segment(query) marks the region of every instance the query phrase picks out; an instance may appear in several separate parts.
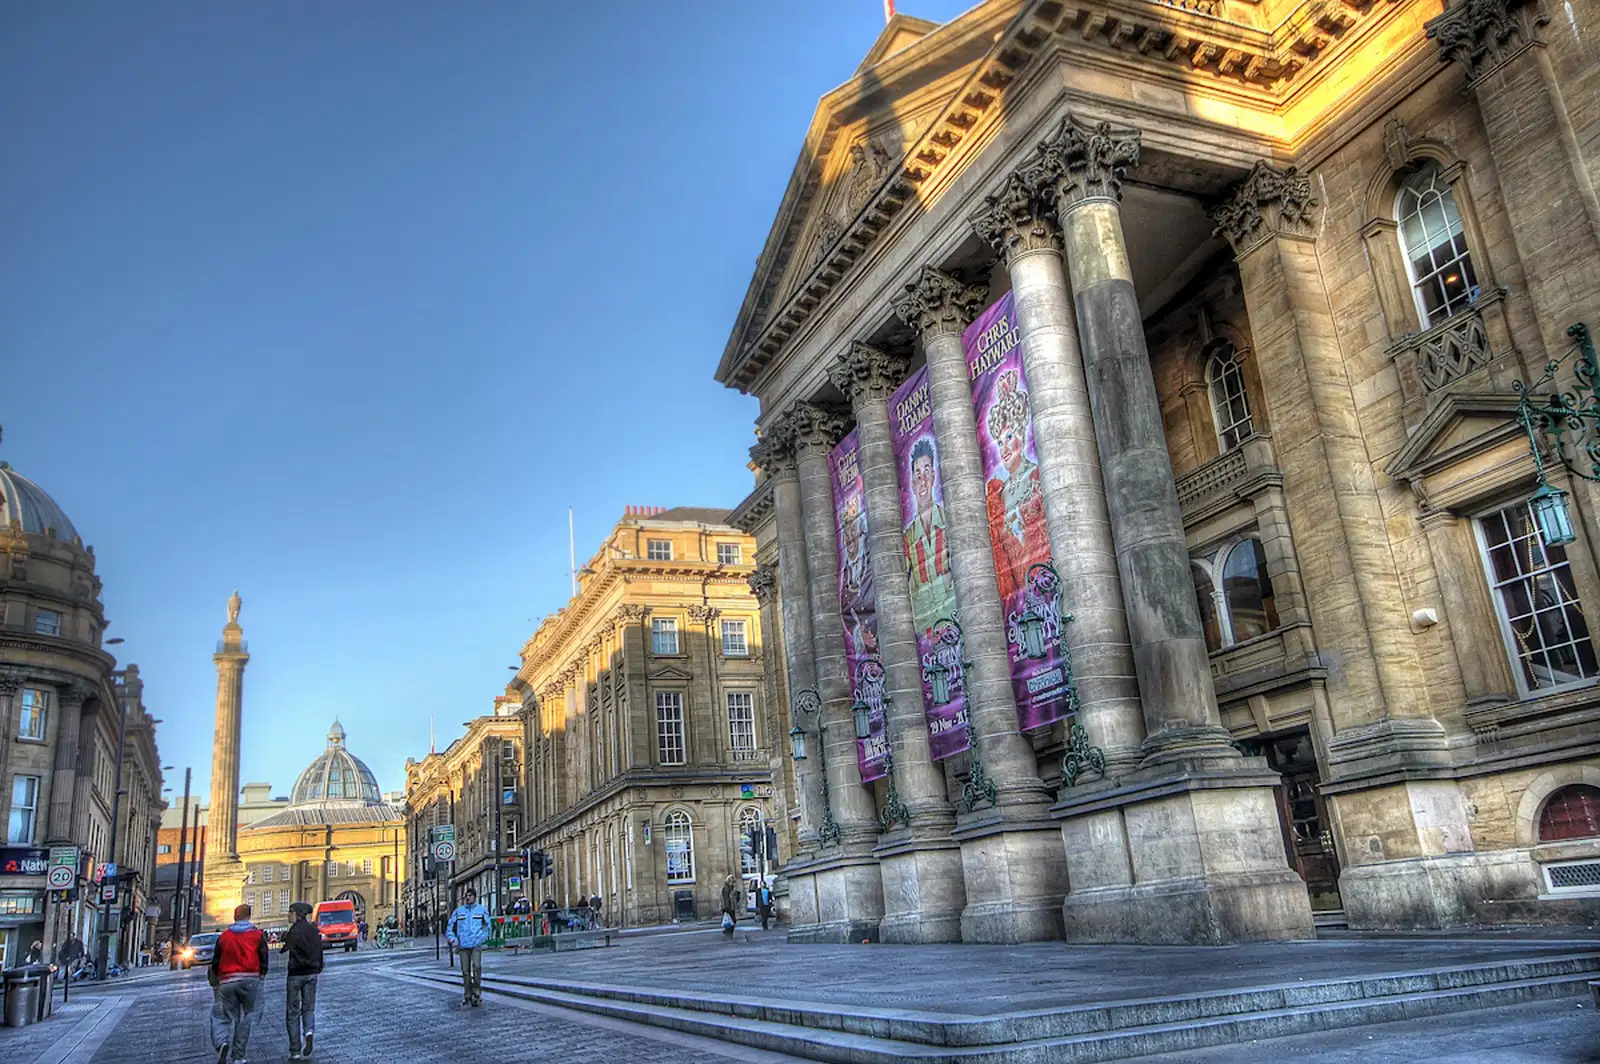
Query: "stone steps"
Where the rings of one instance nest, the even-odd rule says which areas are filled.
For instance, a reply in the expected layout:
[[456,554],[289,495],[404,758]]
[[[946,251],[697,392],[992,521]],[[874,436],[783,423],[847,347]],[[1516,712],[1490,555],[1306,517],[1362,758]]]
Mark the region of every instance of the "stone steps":
[[[1366,977],[1214,991],[1189,995],[1075,1005],[990,1016],[953,1016],[940,1012],[797,1002],[785,1004],[716,995],[573,983],[485,973],[485,990],[519,998],[837,1064],[1072,1064],[1119,1059],[1584,994],[1600,970],[1600,952],[1451,967]],[[453,983],[451,974],[437,973],[425,977]]]

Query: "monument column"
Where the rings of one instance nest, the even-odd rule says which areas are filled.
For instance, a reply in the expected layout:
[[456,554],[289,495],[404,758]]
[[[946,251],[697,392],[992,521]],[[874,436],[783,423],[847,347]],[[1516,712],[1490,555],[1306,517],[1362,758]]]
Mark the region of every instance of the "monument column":
[[[950,563],[956,589],[965,653],[973,665],[966,675],[971,742],[971,776],[963,803],[967,808],[954,837],[961,843],[967,904],[961,920],[964,941],[1015,942],[1057,938],[1061,935],[1060,905],[1067,886],[1065,864],[1055,826],[1045,818],[1052,796],[1038,776],[1032,744],[1021,734],[1010,678],[1010,656],[988,528],[987,501],[967,364],[960,336],[984,305],[987,289],[926,265],[895,306],[895,313],[916,331],[926,355],[935,434],[945,498]],[[972,812],[981,798],[990,798],[984,810]]]
[[240,746],[243,673],[249,657],[238,620],[242,602],[236,590],[228,600],[228,620],[213,658],[218,674],[211,791],[206,828],[206,853],[203,876],[204,913],[211,926],[226,924],[241,896],[244,870],[237,853]]
[[1074,619],[1062,627],[1079,701],[1079,718],[1092,742],[1105,752],[1110,776],[1120,776],[1139,765],[1145,730],[1086,378],[1063,255],[1061,231],[1052,202],[1047,202],[1048,170],[1026,164],[1011,175],[971,221],[976,232],[1001,253],[1009,271],[1040,469],[1053,564],[1062,580],[1062,603]]
[[886,678],[885,716],[892,748],[895,791],[905,808],[885,808],[885,828],[898,815],[902,829],[886,834],[875,851],[880,861],[886,908],[879,935],[885,942],[944,942],[961,940],[960,917],[965,904],[960,849],[950,836],[956,820],[947,796],[943,770],[932,762],[920,663],[907,574],[904,523],[888,409],[888,397],[906,376],[909,358],[856,341],[829,369],[830,380],[849,398],[856,417],[870,560],[876,592],[878,644]]

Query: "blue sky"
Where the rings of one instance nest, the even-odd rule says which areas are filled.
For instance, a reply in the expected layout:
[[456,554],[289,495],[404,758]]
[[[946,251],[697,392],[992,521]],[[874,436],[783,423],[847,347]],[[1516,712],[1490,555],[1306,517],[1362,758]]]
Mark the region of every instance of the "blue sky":
[[[444,745],[501,690],[521,643],[568,595],[566,506],[575,506],[579,556],[590,553],[627,504],[733,506],[746,492],[754,404],[710,379],[819,96],[849,77],[883,25],[879,0],[710,0],[597,4],[349,0],[336,4],[13,0],[0,6],[0,382],[0,456],[51,492],[95,550],[119,657],[140,664],[172,787],[192,764],[201,794],[209,782],[215,677],[210,655],[236,586],[253,657],[246,676],[243,776],[286,791],[337,716],[386,789],[402,787],[404,758],[426,754],[430,713]],[[900,10],[944,22],[968,3],[920,0]]]

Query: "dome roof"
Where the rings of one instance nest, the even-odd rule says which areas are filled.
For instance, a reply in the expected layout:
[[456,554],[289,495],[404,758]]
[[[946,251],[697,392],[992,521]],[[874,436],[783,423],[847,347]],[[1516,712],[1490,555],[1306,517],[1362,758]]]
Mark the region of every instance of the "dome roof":
[[297,779],[290,794],[290,807],[330,802],[381,803],[383,799],[375,775],[364,763],[345,748],[345,732],[336,720],[328,734],[328,748],[306,768]]
[[70,543],[78,539],[78,535],[71,521],[57,503],[35,483],[4,464],[0,462],[0,526],[19,528],[26,534],[44,535],[51,529],[55,538]]

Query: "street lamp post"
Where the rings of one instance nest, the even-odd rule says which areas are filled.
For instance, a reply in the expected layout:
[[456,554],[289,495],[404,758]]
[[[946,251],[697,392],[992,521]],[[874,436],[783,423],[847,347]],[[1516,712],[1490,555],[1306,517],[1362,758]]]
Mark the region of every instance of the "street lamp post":
[[[122,773],[126,732],[127,704],[125,695],[118,695],[119,718],[110,830],[108,850],[114,865],[116,862],[120,809]],[[106,884],[102,882],[100,903],[101,911],[100,925],[97,930],[97,979],[104,981],[108,974],[108,958],[110,942],[110,917],[117,894],[116,879],[121,872],[120,867],[111,878],[111,896],[107,898]],[[125,672],[116,675],[124,676]]]
[[186,766],[180,836],[178,866],[173,898],[172,925],[169,955],[170,967],[175,969],[177,965],[177,953],[179,917],[180,910],[186,913],[187,909],[188,893],[185,886],[185,878],[191,778],[192,768]]

